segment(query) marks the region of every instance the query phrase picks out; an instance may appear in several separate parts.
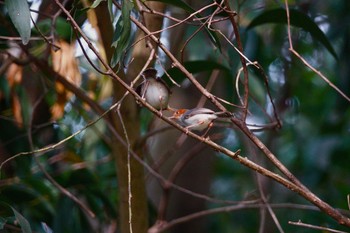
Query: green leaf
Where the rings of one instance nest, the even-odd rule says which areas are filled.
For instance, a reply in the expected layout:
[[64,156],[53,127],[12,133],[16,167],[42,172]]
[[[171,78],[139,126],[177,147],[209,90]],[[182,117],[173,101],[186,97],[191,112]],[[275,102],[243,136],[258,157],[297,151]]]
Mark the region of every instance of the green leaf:
[[113,55],[111,62],[111,66],[114,67],[121,61],[121,59],[125,53],[125,51],[129,44],[131,35],[131,22],[129,17],[130,17],[131,10],[133,9],[133,4],[131,1],[127,0],[128,1],[123,1],[122,10],[122,14],[119,19],[118,19],[113,37],[112,44],[111,46],[116,48]]
[[[195,11],[192,7],[185,2],[181,0],[150,0],[152,1],[156,1],[171,5],[178,7],[184,10],[189,13],[194,13]],[[221,44],[216,33],[211,30],[207,27],[205,27],[206,31],[209,36],[210,39],[215,46],[221,51]],[[204,18],[199,14],[197,13],[195,16],[199,18]],[[204,23],[204,20],[200,20],[201,23]]]
[[10,205],[10,207],[15,215],[16,218],[20,226],[21,226],[22,232],[26,233],[30,233],[32,232],[29,222],[16,210],[12,207]]
[[[67,41],[68,41],[71,39],[72,35],[72,30],[71,25],[66,21],[68,20],[61,18],[63,17],[58,17],[56,20],[56,25],[55,29],[58,36],[59,34],[59,38],[61,38]],[[50,33],[52,25],[52,20],[50,19],[45,19],[37,23],[37,26],[41,32],[45,35],[49,35],[47,34]],[[39,34],[36,28],[33,28],[32,31],[33,35],[39,35]]]
[[95,8],[100,4],[102,0],[95,0],[91,6],[89,7],[91,8]]
[[107,4],[110,17],[111,21],[112,23],[114,19],[113,12],[113,4],[112,0],[108,0]]
[[[314,39],[318,40],[322,44],[325,46],[328,51],[332,54],[335,59],[338,59],[337,55],[334,49],[326,36],[323,32],[318,26],[310,17],[303,13],[299,11],[294,9],[289,9],[290,17],[290,21],[291,25],[302,28],[304,30],[310,33]],[[287,18],[285,9],[275,9],[269,10],[264,12],[258,16],[248,25],[247,30],[248,30],[254,27],[259,26],[263,24],[270,23],[287,24]]]
[[21,87],[18,87],[17,91],[21,105],[21,112],[23,120],[24,125],[26,125],[30,124],[30,116],[32,112],[32,106],[29,98],[28,97],[29,93],[25,90],[23,86],[19,86]]
[[22,40],[22,42],[25,46],[29,41],[29,39],[31,35],[31,30],[30,23],[31,21],[29,8],[28,4],[26,0],[5,0],[5,4],[8,10],[9,15]]
[[4,227],[7,221],[5,218],[1,217],[0,218],[0,230],[4,229]]
[[42,229],[43,229],[45,233],[53,233],[53,231],[46,223],[42,222],[41,223]]

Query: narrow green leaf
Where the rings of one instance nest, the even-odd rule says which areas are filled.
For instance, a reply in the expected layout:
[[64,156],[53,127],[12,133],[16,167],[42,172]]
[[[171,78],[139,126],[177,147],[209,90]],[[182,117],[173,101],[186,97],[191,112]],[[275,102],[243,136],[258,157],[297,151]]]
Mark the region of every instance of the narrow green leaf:
[[[61,38],[66,40],[69,41],[72,36],[72,30],[71,26],[67,21],[67,20],[61,17],[58,17],[56,20],[56,25],[55,29],[57,34]],[[52,20],[50,19],[44,19],[37,23],[37,26],[41,32],[45,35],[47,35],[52,29]],[[38,35],[40,35],[36,28],[32,28],[32,34],[33,36]]]
[[42,229],[43,229],[45,233],[53,233],[53,231],[45,222],[41,222]]
[[12,207],[10,206],[12,210],[15,215],[16,218],[19,223],[19,224],[21,227],[23,233],[32,233],[32,232],[29,222],[16,210]]
[[30,17],[30,13],[28,4],[26,0],[5,0],[5,4],[8,10],[9,15],[22,40],[22,42],[25,46],[28,43],[31,35],[31,29],[30,24],[31,20]]
[[[310,17],[303,13],[299,11],[294,9],[290,9],[290,21],[291,25],[302,28],[304,30],[310,33],[314,39],[318,40],[322,44],[325,46],[328,51],[332,54],[335,59],[338,59],[335,51],[328,39],[321,29],[318,26]],[[258,16],[248,25],[247,30],[248,30],[254,27],[259,26],[263,24],[270,23],[287,24],[287,20],[286,13],[285,9],[275,9],[269,10],[264,12]]]
[[111,66],[114,67],[121,61],[121,59],[125,53],[125,51],[129,44],[131,35],[131,26],[130,15],[131,11],[133,8],[133,4],[131,1],[127,0],[128,1],[123,1],[122,9],[122,13],[116,24],[115,32],[114,32],[112,44],[111,46],[116,48],[113,55],[111,62]]
[[[192,7],[185,2],[181,0],[149,0],[151,1],[155,1],[162,2],[166,4],[172,5],[180,8],[184,10],[189,13],[194,13],[195,11]],[[205,27],[207,33],[210,39],[215,46],[221,51],[221,44],[216,33],[211,30],[207,27]],[[203,18],[200,14],[196,14],[196,17],[201,18]],[[202,23],[204,23],[204,20],[201,20]]]
[[101,2],[102,1],[104,0],[95,0],[91,6],[89,7],[92,8],[96,8]]
[[1,231],[4,227],[7,221],[5,218],[1,217],[0,218],[0,229]]
[[111,21],[112,23],[114,19],[113,10],[113,4],[112,0],[108,0],[107,4],[110,17]]

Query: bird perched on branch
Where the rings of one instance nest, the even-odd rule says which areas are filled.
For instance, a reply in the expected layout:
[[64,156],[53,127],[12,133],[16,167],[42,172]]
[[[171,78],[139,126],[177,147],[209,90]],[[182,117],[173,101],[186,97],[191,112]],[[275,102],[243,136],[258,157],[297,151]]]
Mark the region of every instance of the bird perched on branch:
[[168,103],[171,92],[169,88],[165,82],[159,77],[157,76],[157,72],[158,71],[153,68],[147,68],[142,74],[142,78],[143,76],[144,80],[138,87],[137,85],[136,91],[141,97],[153,107],[158,110],[165,110],[169,109]]
[[188,130],[203,131],[204,129],[208,129],[204,135],[206,135],[206,134],[213,125],[213,121],[220,117],[231,117],[232,115],[222,112],[214,112],[213,110],[206,108],[195,108],[191,109],[179,109],[169,118],[177,120],[180,124]]

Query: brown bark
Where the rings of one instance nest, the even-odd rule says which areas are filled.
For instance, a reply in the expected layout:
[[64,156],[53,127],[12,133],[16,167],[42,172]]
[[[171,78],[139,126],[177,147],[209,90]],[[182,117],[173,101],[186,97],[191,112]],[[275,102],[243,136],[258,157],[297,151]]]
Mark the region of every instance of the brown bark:
[[[148,231],[148,215],[147,198],[145,188],[144,170],[143,166],[131,157],[131,193],[132,197],[131,202],[132,220],[131,224],[133,232],[141,233]],[[129,210],[128,171],[127,165],[128,157],[128,152],[124,145],[120,144],[117,139],[113,139],[113,145],[112,150],[116,163],[116,167],[118,179],[119,196],[119,206],[120,220],[119,218],[120,231],[124,233],[130,232],[129,215]],[[133,149],[142,159],[143,155],[140,148],[133,148],[133,146],[140,135],[139,112],[135,103],[135,99],[129,95],[123,100],[120,110],[130,144]],[[112,49],[110,48],[113,31],[113,27],[110,23],[106,4],[101,4],[96,9],[98,23],[103,44],[106,52],[107,60],[110,61],[112,56]],[[132,52],[133,62],[129,65],[127,75],[120,73],[118,75],[129,81],[133,80],[141,69],[147,60],[151,50],[146,45],[144,40],[134,46]],[[152,30],[159,30],[162,25],[162,18],[146,15],[145,18],[146,25]],[[125,92],[125,89],[118,83],[113,83],[115,100],[118,102]],[[117,131],[120,135],[125,136],[120,120],[117,115],[112,116]],[[148,6],[162,12],[164,8],[164,4],[154,3],[150,3]],[[135,41],[144,36],[143,33],[138,32]]]

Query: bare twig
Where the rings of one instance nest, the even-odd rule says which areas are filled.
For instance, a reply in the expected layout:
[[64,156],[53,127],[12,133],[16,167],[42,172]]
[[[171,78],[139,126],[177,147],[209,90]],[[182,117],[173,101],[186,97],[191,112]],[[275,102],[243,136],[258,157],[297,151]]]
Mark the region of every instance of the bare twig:
[[131,146],[127,131],[126,129],[122,115],[120,111],[121,102],[122,100],[118,102],[118,104],[117,111],[120,122],[121,123],[125,138],[127,145],[127,165],[128,185],[128,201],[129,209],[128,207],[129,215],[129,229],[130,233],[133,233],[133,224],[132,217],[133,219],[132,206],[132,187],[131,179],[132,181],[131,166],[131,156],[130,152],[131,150]]
[[[214,84],[216,81],[220,72],[218,70],[214,70],[211,74],[211,75],[208,82],[207,83],[205,88],[209,91],[211,91],[214,85]],[[200,100],[198,102],[197,107],[203,107],[205,103],[205,102],[207,99],[203,96],[201,96]]]
[[[248,113],[249,92],[249,79],[248,71],[245,59],[244,57],[240,56],[240,59],[242,64],[244,75],[244,100],[243,117],[243,121],[245,121]],[[237,43],[239,51],[243,54],[243,48],[237,23],[236,22],[235,18],[235,14],[233,14],[228,0],[225,0],[225,7],[229,16],[233,28]]]
[[285,0],[285,4],[287,19],[287,28],[289,44],[289,50],[297,57],[310,69],[314,72],[320,77],[331,87],[337,92],[345,99],[349,102],[350,102],[350,97],[349,97],[343,92],[333,83],[324,75],[320,71],[315,68],[309,63],[295,50],[294,51],[293,44],[291,34],[291,29],[290,18],[288,2],[289,1]]
[[[214,214],[229,212],[236,211],[244,209],[261,208],[266,208],[266,204],[256,203],[248,203],[242,202],[235,205],[228,206],[215,208],[198,212],[191,214],[172,220],[168,222],[162,221],[156,222],[156,224],[150,228],[153,229],[148,232],[150,233],[159,233],[171,228],[172,227],[179,224],[198,218]],[[312,206],[292,204],[268,204],[273,208],[287,208],[298,209],[318,211],[318,209]]]
[[279,118],[278,114],[277,109],[274,102],[272,97],[271,92],[269,85],[269,81],[267,76],[264,71],[264,70],[258,62],[254,62],[256,68],[257,66],[258,70],[263,77],[265,86],[266,88],[267,94],[270,100],[271,105],[273,109],[273,114],[275,119],[277,123],[277,128],[281,128],[282,126],[282,124]]
[[[203,11],[207,9],[216,5],[216,3],[212,3],[212,4],[207,5],[193,13],[189,15],[189,16],[182,20],[177,23],[174,24],[160,30],[147,33],[146,34],[145,36],[140,38],[140,39],[136,41],[130,46],[128,47],[133,47],[133,46],[141,41],[146,39],[147,38],[151,36],[154,36],[162,32],[176,27],[187,21],[193,17],[194,17]],[[120,5],[114,0],[113,0],[114,4],[120,8]],[[140,21],[139,24],[143,25]]]
[[347,232],[341,231],[333,229],[326,227],[319,226],[310,224],[303,223],[300,221],[296,222],[291,221],[287,222],[292,225],[300,226],[303,227],[313,229],[315,229],[323,231],[338,233],[349,233]]
[[[256,174],[257,182],[260,195],[262,202],[266,205],[266,209],[267,209],[277,228],[280,233],[284,233],[284,231],[279,221],[270,204],[269,204],[264,191],[263,188],[262,181],[261,183],[262,178],[260,174]],[[264,219],[265,216],[265,209],[264,208],[262,215]],[[264,230],[263,226],[259,232],[264,232]],[[262,222],[264,222],[263,220]]]
[[[1,41],[2,40],[11,41],[21,41],[22,39],[21,37],[7,36],[0,36]],[[28,40],[35,41],[45,40],[41,37],[30,37],[30,39]]]
[[217,14],[220,10],[220,8],[216,8],[212,14],[208,18],[205,22],[202,22],[202,23],[198,29],[187,39],[184,44],[180,50],[181,57],[181,61],[183,64],[184,60],[184,51],[188,43],[193,39],[195,35],[205,27],[206,27],[207,24],[210,25],[210,23],[215,14]]
[[[74,195],[65,188],[55,181],[52,176],[48,173],[43,165],[39,161],[37,156],[33,156],[39,168],[43,173],[47,180],[49,180],[54,187],[56,187],[59,191],[70,199],[83,209],[90,217],[94,218],[95,216],[94,212],[81,201]],[[45,93],[43,93],[36,101],[33,106],[33,111],[32,111],[30,123],[28,127],[28,139],[30,147],[32,151],[34,150],[34,146],[32,138],[32,133],[31,128],[32,130],[33,115],[37,106],[41,103],[40,102],[44,99]]]
[[160,200],[159,205],[158,218],[156,220],[161,221],[165,220],[166,209],[167,209],[170,193],[170,188],[172,187],[166,184],[170,183],[174,183],[176,178],[181,170],[183,169],[186,164],[196,156],[201,154],[199,153],[203,148],[204,150],[204,145],[202,144],[198,144],[195,146],[178,160],[168,177],[167,182],[163,187],[163,193]]
[[34,18],[30,17],[33,24],[35,28],[41,36],[44,41],[53,48],[54,51],[56,51],[60,49],[61,48],[57,45],[56,45],[52,42],[49,40],[52,39],[52,40],[55,38],[51,37],[53,38],[48,38],[44,35],[43,34],[39,28],[36,23],[33,19]]
[[18,153],[10,157],[4,161],[0,164],[0,175],[3,166],[10,161],[18,157],[26,155],[31,155],[41,153],[46,153],[46,152],[54,150],[58,148],[65,143],[79,134],[97,122],[104,117],[111,111],[115,108],[114,104],[113,106],[103,113],[96,119],[92,121],[83,127],[79,130],[67,137],[60,141],[56,143],[39,149],[23,152]]

